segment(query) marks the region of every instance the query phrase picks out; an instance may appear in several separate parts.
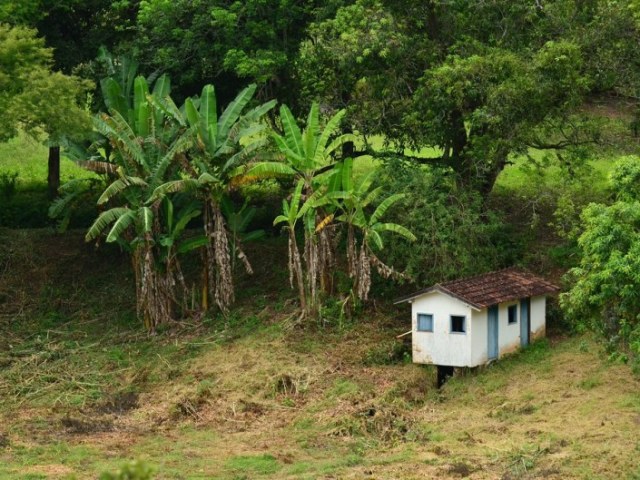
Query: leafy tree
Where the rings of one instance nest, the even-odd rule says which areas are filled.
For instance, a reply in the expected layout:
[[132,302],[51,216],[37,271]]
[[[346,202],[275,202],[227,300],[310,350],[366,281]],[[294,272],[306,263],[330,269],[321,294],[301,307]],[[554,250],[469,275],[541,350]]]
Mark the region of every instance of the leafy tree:
[[300,305],[303,312],[307,312],[307,299],[309,295],[302,264],[302,258],[298,246],[298,241],[296,237],[296,226],[298,222],[304,215],[310,204],[305,207],[302,203],[302,192],[304,185],[304,180],[299,179],[289,201],[283,198],[282,205],[282,214],[278,216],[274,219],[274,225],[284,223],[288,233],[288,258],[289,278],[290,288],[294,288],[294,281],[298,291]]
[[221,210],[226,220],[229,234],[229,241],[231,254],[232,272],[236,266],[236,258],[240,260],[249,274],[254,272],[246,255],[242,249],[242,245],[259,239],[265,236],[266,232],[262,229],[247,231],[257,211],[257,207],[249,205],[250,198],[245,198],[244,204],[237,210],[229,197],[223,197],[221,204]]
[[138,16],[136,45],[138,56],[144,65],[171,74],[184,98],[190,92],[199,90],[205,83],[214,82],[218,87],[219,101],[226,104],[234,98],[238,85],[259,84],[258,97],[263,99],[278,98],[291,103],[297,101],[293,68],[299,43],[305,35],[306,28],[310,21],[329,16],[342,4],[341,0],[292,2],[288,0],[254,0],[242,2],[217,0],[179,0],[171,2],[165,1],[142,2]]
[[392,159],[382,166],[379,176],[379,183],[384,192],[402,192],[406,196],[400,202],[401,207],[388,211],[387,221],[403,225],[417,237],[416,242],[409,242],[400,237],[388,242],[385,248],[383,259],[403,271],[419,285],[427,285],[465,275],[471,275],[510,265],[516,258],[517,247],[514,243],[512,228],[504,223],[496,213],[484,208],[482,200],[477,192],[458,187],[454,174],[449,169],[443,168],[422,166],[405,159]]
[[[334,217],[322,209],[323,204],[319,201],[328,190],[336,187],[329,185],[330,173],[336,164],[337,158],[344,144],[353,141],[353,134],[336,135],[345,112],[341,110],[329,119],[324,127],[320,124],[319,104],[313,104],[310,109],[305,127],[302,131],[289,108],[284,104],[280,109],[280,119],[283,130],[283,135],[273,131],[272,136],[279,150],[284,157],[285,162],[261,162],[251,165],[246,173],[246,177],[252,179],[279,176],[293,177],[301,187],[301,192],[288,203],[283,202],[283,215],[278,217],[275,223],[286,222],[290,233],[289,256],[290,278],[295,278],[299,288],[301,305],[307,316],[313,316],[318,312],[320,291],[329,292],[332,284],[331,280],[335,262],[334,253],[335,249],[334,238],[327,227]],[[304,229],[304,256],[306,271],[302,269],[297,246],[292,244],[295,240],[295,223],[301,218]]]
[[[50,87],[50,95],[35,96],[44,100],[26,105],[32,118],[41,120],[40,124],[47,126],[46,132],[49,136],[48,175],[48,184],[50,196],[56,193],[60,183],[60,154],[61,138],[68,137],[78,141],[90,128],[89,114],[73,106],[77,99],[84,108],[86,92],[92,90],[91,83],[79,81],[78,76],[86,77],[88,63],[95,59],[100,47],[106,46],[112,48],[125,42],[132,37],[132,22],[137,11],[138,0],[22,0],[18,2],[7,2],[0,9],[0,22],[35,29],[43,38],[49,53],[47,68],[62,72],[67,78],[56,72],[55,78],[44,78],[39,81],[40,87]],[[101,77],[91,76],[96,80]]]
[[[383,135],[388,143],[384,151],[369,150],[385,158],[403,155],[418,162],[448,166],[456,172],[458,182],[481,193],[485,198],[512,154],[522,154],[532,147],[556,152],[565,150],[568,159],[573,148],[599,140],[596,126],[579,109],[588,96],[605,91],[633,92],[639,77],[628,68],[638,62],[638,50],[630,47],[640,37],[638,29],[628,17],[628,2],[578,2],[561,0],[546,3],[519,1],[474,2],[459,0],[444,3],[370,0],[360,0],[340,8],[334,18],[313,24],[309,29],[311,38],[302,44],[298,72],[306,99],[320,99],[328,105],[347,109],[349,120],[360,133]],[[602,31],[613,34],[616,23],[623,28],[613,36],[620,42],[605,42]],[[430,152],[412,156],[404,150],[408,146],[418,151],[431,146]]]
[[52,72],[52,53],[50,49],[45,48],[43,40],[37,37],[35,31],[22,27],[10,27],[6,25],[0,25],[0,112],[0,140],[6,140],[16,135],[19,128],[35,136],[45,133],[52,148],[49,159],[49,189],[51,194],[55,193],[59,185],[59,145],[64,137],[76,137],[84,135],[90,127],[90,116],[83,106],[82,99],[91,87],[91,83],[72,76],[68,76],[58,72]]
[[[284,156],[285,162],[261,162],[250,167],[245,176],[251,178],[286,175],[298,181],[289,201],[283,199],[283,212],[274,221],[275,225],[285,223],[289,237],[289,267],[291,287],[297,286],[303,314],[310,318],[317,315],[321,299],[320,293],[330,294],[332,286],[331,278],[336,268],[335,252],[338,227],[342,224],[347,225],[347,273],[354,282],[353,289],[356,299],[367,301],[371,282],[371,263],[386,277],[399,274],[379,260],[372,249],[384,249],[382,234],[392,232],[410,240],[415,240],[413,234],[399,224],[380,221],[390,207],[404,196],[400,194],[390,195],[375,206],[382,188],[371,189],[375,171],[354,180],[352,158],[340,159],[343,145],[354,140],[354,136],[350,134],[337,135],[345,111],[339,111],[322,127],[320,121],[319,106],[316,102],[311,107],[304,129],[300,128],[288,107],[282,105],[280,114],[284,135],[273,132],[273,137],[280,151]],[[301,257],[295,229],[301,223],[304,236],[304,253]],[[358,246],[357,235],[361,238]]]
[[[100,214],[86,234],[87,241],[96,239],[108,228],[106,242],[118,242],[131,253],[136,282],[138,314],[151,332],[160,324],[174,318],[176,308],[181,305],[175,292],[175,285],[183,288],[183,298],[187,298],[185,285],[177,255],[178,241],[188,222],[201,213],[192,202],[186,202],[178,211],[171,198],[158,198],[153,195],[157,188],[177,175],[178,157],[191,147],[191,138],[172,125],[166,123],[162,112],[155,109],[150,99],[149,86],[143,77],[137,77],[135,81],[133,103],[130,107],[124,103],[119,104],[115,85],[107,81],[106,86],[115,88],[111,90],[112,96],[107,93],[108,103],[119,106],[111,109],[110,113],[97,116],[94,122],[96,130],[108,139],[114,151],[112,159],[117,165],[117,176],[98,199],[98,204],[112,207]],[[153,95],[157,98],[164,98],[169,96],[169,85],[167,77],[160,77],[155,85]],[[122,111],[128,113],[128,119],[123,116]]]
[[[395,223],[381,222],[382,218],[392,205],[405,198],[405,194],[395,193],[380,201],[371,214],[367,216],[367,207],[372,207],[382,192],[383,187],[371,188],[377,172],[373,171],[358,178],[353,177],[353,159],[346,159],[337,169],[336,175],[340,176],[341,184],[341,190],[327,193],[327,198],[336,201],[336,206],[342,213],[335,216],[335,220],[347,224],[347,258],[348,274],[354,281],[353,290],[358,300],[367,301],[371,285],[371,263],[383,277],[408,278],[382,262],[375,254],[373,249],[381,251],[385,248],[383,238],[384,233],[394,233],[411,242],[416,240],[415,235],[402,225]],[[361,233],[360,247],[357,244],[355,229]]]
[[582,213],[583,232],[578,241],[581,257],[579,265],[569,271],[566,278],[571,287],[569,291],[561,296],[561,305],[569,317],[581,328],[586,328],[597,332],[608,341],[612,351],[619,351],[624,359],[629,354],[637,360],[640,356],[640,300],[637,293],[640,287],[640,200],[638,196],[637,181],[640,176],[640,159],[627,157],[618,163],[611,174],[611,183],[617,199],[612,205],[590,204]]

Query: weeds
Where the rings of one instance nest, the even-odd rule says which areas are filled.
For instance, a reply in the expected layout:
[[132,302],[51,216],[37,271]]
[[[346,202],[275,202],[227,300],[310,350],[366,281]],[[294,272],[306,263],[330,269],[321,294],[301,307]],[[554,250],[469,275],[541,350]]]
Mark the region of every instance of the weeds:
[[376,346],[365,352],[363,363],[368,366],[375,365],[389,365],[401,363],[407,364],[412,362],[411,347],[412,346],[395,340],[391,340]]
[[153,469],[142,462],[136,461],[126,464],[114,473],[110,473],[106,472],[100,475],[100,480],[152,480],[154,471]]
[[421,442],[429,440],[430,430],[423,428],[411,415],[408,411],[393,405],[384,405],[378,406],[370,404],[337,421],[330,434],[339,437],[369,437],[377,441],[389,443],[401,441]]
[[277,377],[274,388],[276,393],[286,396],[291,396],[296,397],[302,395],[308,390],[310,381],[307,373],[301,373],[297,374],[283,374]]
[[17,180],[20,173],[13,171],[4,171],[0,173],[0,196],[4,197],[4,201],[10,201],[15,194],[16,190]]
[[549,449],[536,445],[526,445],[526,444],[508,453],[506,457],[508,462],[508,471],[517,478],[519,478],[535,468],[538,462],[541,458],[549,453]]
[[[281,466],[277,459],[273,456],[268,454],[253,456],[236,456],[229,459],[226,464],[226,467],[236,473],[236,478],[251,478],[255,475],[262,475],[273,474],[277,472],[281,469]],[[247,476],[240,476],[241,473]]]
[[[606,363],[588,337],[576,337],[552,343],[542,342],[488,367],[457,376],[440,391],[433,390],[433,368],[405,364],[400,357],[387,364],[395,328],[384,315],[375,314],[366,324],[353,324],[347,331],[285,328],[278,323],[294,307],[284,304],[276,314],[269,300],[281,298],[270,283],[246,295],[241,309],[233,315],[203,319],[202,323],[176,323],[151,338],[139,331],[128,298],[131,293],[116,249],[97,257],[84,257],[73,234],[60,238],[41,232],[0,232],[4,249],[0,249],[0,478],[97,478],[102,471],[119,469],[122,458],[141,458],[155,466],[158,478],[364,478],[459,478],[466,473],[494,478],[573,477],[626,478],[636,470],[637,425],[640,408],[639,386],[626,365]],[[266,262],[255,266],[271,275]],[[52,251],[56,262],[41,261]],[[265,299],[260,306],[252,304],[255,297]],[[92,272],[79,280],[80,271]],[[607,411],[604,423],[598,415]]]

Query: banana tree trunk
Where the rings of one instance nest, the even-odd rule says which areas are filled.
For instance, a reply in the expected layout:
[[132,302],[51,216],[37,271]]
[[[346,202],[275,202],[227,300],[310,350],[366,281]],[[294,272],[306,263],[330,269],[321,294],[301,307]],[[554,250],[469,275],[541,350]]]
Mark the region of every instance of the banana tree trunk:
[[361,301],[365,302],[368,300],[368,296],[371,285],[371,266],[370,259],[368,254],[366,242],[363,243],[360,249],[360,253],[358,263],[358,273],[357,273],[355,289],[357,298]]
[[217,279],[215,294],[215,299],[218,306],[223,312],[226,312],[235,299],[231,261],[230,254],[230,250],[224,218],[218,205],[212,205],[212,209],[214,225],[213,239],[214,243],[215,260],[217,271]]
[[57,196],[60,185],[60,146],[50,146],[48,154],[48,193],[50,198],[54,198]]
[[207,242],[203,254],[203,275],[202,298],[202,310],[205,312],[209,310],[209,295],[215,297],[215,287],[216,283],[215,276],[215,253],[213,244],[214,230],[214,223],[212,217],[210,202],[205,202],[204,211],[204,229]]
[[357,263],[358,261],[355,240],[355,234],[353,225],[350,222],[348,226],[347,237],[347,258],[348,276],[353,279],[356,278],[357,272]]
[[331,228],[332,227],[325,227],[318,235],[318,256],[319,272],[320,288],[322,292],[329,295],[333,295],[333,272],[335,271],[334,240],[335,235]]
[[291,288],[294,288],[294,277],[298,290],[301,308],[305,313],[307,308],[302,265],[299,251],[298,249],[294,229],[289,229],[289,240],[288,247],[290,282]]
[[317,307],[319,302],[318,281],[319,266],[318,249],[315,236],[311,233],[305,232],[305,250],[304,257],[306,265],[307,275],[307,284],[309,294],[307,300],[307,317],[315,317]]

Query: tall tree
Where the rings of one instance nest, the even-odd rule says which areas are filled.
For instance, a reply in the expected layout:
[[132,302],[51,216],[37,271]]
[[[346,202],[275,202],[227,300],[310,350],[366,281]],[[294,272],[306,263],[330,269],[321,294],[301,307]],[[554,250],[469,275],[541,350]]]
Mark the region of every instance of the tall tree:
[[[407,146],[417,150],[432,146],[438,154],[431,158],[415,157],[417,161],[447,165],[456,172],[461,183],[486,195],[513,153],[525,153],[530,147],[554,151],[567,150],[596,140],[592,123],[581,111],[582,103],[592,94],[607,91],[637,93],[639,51],[634,47],[640,38],[640,31],[629,13],[629,0],[620,2],[559,0],[546,2],[511,1],[479,2],[467,0],[416,2],[405,0],[357,0],[355,4],[342,7],[333,18],[310,26],[310,39],[302,43],[298,71],[305,97],[338,108],[346,108],[351,122],[361,133],[383,135],[396,154],[404,154]],[[604,38],[620,39],[613,43]]]
[[[198,99],[187,98],[183,109],[177,109],[173,103],[156,102],[178,125],[189,126],[188,134],[192,136],[195,147],[191,152],[192,160],[190,164],[183,162],[183,173],[182,178],[167,182],[156,190],[154,195],[159,197],[179,191],[192,191],[202,201],[204,230],[203,283],[202,299],[204,311],[209,308],[208,297],[212,296],[221,311],[226,312],[235,299],[231,255],[235,253],[229,245],[229,237],[222,211],[223,199],[235,186],[233,181],[243,164],[253,159],[266,142],[261,133],[266,126],[260,122],[262,116],[275,106],[275,101],[267,102],[252,109],[245,111],[255,92],[257,85],[251,85],[242,90],[230,104],[218,115],[216,94],[213,85],[206,85]],[[238,250],[249,273],[251,268],[238,243],[233,250]]]
[[253,0],[242,2],[226,0],[178,0],[174,1],[148,1],[141,4],[137,25],[139,32],[136,42],[137,55],[145,67],[169,73],[184,97],[190,92],[197,91],[206,83],[213,82],[218,86],[218,97],[221,103],[229,103],[234,97],[239,85],[258,84],[257,96],[264,101],[273,97],[293,104],[297,101],[293,67],[300,41],[304,38],[307,25],[311,22],[331,16],[344,1],[340,0],[321,1],[309,0],[294,2],[287,0]]
[[[0,8],[0,21],[16,26],[23,26],[36,29],[44,40],[51,53],[48,63],[49,67],[66,75],[70,75],[82,65],[96,58],[99,48],[103,46],[113,48],[131,38],[134,31],[132,27],[138,7],[139,0],[24,0],[19,2],[8,2]],[[79,136],[87,129],[79,124],[87,124],[88,116],[73,109],[64,110],[65,103],[52,96],[53,102],[39,102],[40,112],[33,112],[33,117],[50,118],[46,132],[49,136],[48,175],[48,187],[51,195],[56,194],[60,181],[60,146],[62,137]],[[76,78],[75,87],[68,81],[55,88],[70,98],[89,89],[88,84],[80,83]],[[53,110],[56,102],[63,110]],[[53,87],[54,79],[49,79],[49,87]],[[64,82],[58,74],[56,81]],[[51,117],[52,112],[59,113]]]
[[55,194],[59,185],[59,144],[63,136],[82,136],[90,127],[90,117],[84,106],[83,98],[92,84],[77,77],[51,71],[53,61],[51,49],[45,48],[43,39],[38,38],[35,31],[24,27],[12,27],[0,24],[0,113],[0,139],[6,140],[16,135],[20,127],[29,133],[37,136],[43,132],[47,134],[51,149],[50,153],[49,188],[51,195]]
[[[184,134],[187,128],[179,128],[165,121],[165,113],[152,102],[148,84],[144,77],[136,77],[134,84],[134,93],[131,103],[125,101],[115,82],[104,82],[103,87],[108,90],[105,95],[111,107],[108,114],[104,113],[94,118],[95,129],[109,140],[114,152],[111,158],[116,168],[109,169],[113,174],[113,180],[98,199],[98,204],[110,207],[101,213],[86,234],[87,241],[96,239],[107,229],[106,241],[120,243],[131,255],[136,282],[137,310],[147,329],[153,331],[160,324],[172,319],[187,297],[186,287],[177,256],[178,240],[189,220],[201,213],[192,202],[186,202],[178,209],[171,198],[154,196],[156,189],[167,181],[178,176],[179,158],[192,144],[190,136]],[[152,95],[158,99],[169,98],[169,79],[163,76],[156,82]],[[178,287],[182,288],[182,296],[175,293]]]
[[[320,291],[327,293],[331,290],[332,271],[335,267],[334,242],[327,226],[332,220],[333,216],[316,207],[315,200],[326,193],[329,186],[329,174],[335,166],[341,154],[341,147],[354,139],[352,134],[337,135],[345,112],[340,110],[328,120],[324,126],[320,122],[319,105],[315,102],[310,109],[304,129],[300,128],[291,111],[285,104],[280,107],[280,118],[283,130],[283,136],[273,131],[272,136],[279,150],[284,157],[285,162],[263,162],[252,164],[246,174],[248,178],[259,178],[279,176],[293,177],[302,190],[288,203],[283,201],[283,214],[276,219],[276,223],[286,223],[290,233],[289,262],[291,278],[296,277],[297,286],[304,285],[304,293],[300,290],[300,301],[305,315],[311,317],[317,314],[320,303]],[[299,219],[304,226],[304,256],[306,271],[302,272],[297,245],[291,245],[295,240],[294,226]]]
[[582,213],[582,233],[577,241],[581,257],[579,265],[568,272],[566,279],[571,288],[560,297],[562,308],[578,328],[586,328],[599,334],[607,343],[611,353],[617,353],[623,358],[633,358],[635,370],[640,368],[640,300],[638,293],[640,286],[640,171],[640,160],[637,156],[623,159],[616,164],[610,176],[612,190],[615,196],[615,202],[609,205],[591,203]]

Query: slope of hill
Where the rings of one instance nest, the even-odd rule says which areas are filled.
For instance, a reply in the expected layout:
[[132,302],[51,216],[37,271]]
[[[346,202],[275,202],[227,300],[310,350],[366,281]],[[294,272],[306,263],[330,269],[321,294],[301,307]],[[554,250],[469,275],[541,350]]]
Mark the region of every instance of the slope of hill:
[[309,478],[480,478],[640,478],[640,383],[625,366],[608,362],[589,338],[556,336],[486,368],[462,373],[437,392],[432,368],[410,364],[394,337],[407,329],[407,311],[386,306],[383,300],[356,320],[335,321],[328,311],[328,325],[296,325],[285,272],[272,260],[284,254],[286,246],[278,239],[263,242],[254,249],[257,282],[241,278],[239,308],[231,316],[175,325],[149,338],[135,320],[132,285],[126,258],[114,249],[99,249],[83,244],[81,232],[59,236],[43,230],[23,231],[0,230],[0,445],[0,478],[93,478],[134,458],[153,466],[157,478]]

